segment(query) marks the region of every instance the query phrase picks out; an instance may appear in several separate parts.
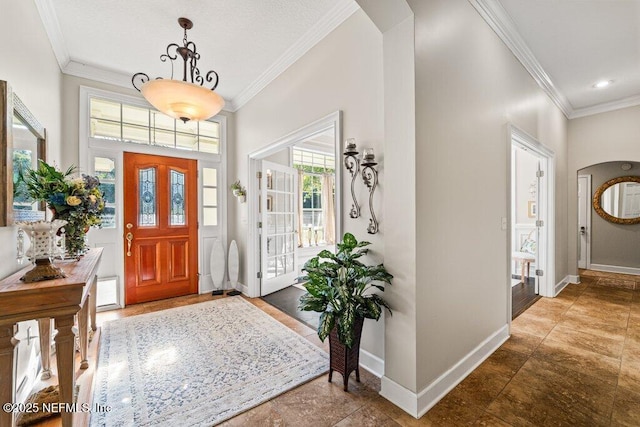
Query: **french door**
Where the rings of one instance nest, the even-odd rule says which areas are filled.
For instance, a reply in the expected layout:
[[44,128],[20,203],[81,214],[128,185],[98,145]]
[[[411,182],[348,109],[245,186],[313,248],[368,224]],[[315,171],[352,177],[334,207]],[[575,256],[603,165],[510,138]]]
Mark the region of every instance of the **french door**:
[[197,160],[125,152],[123,156],[124,162],[124,231],[125,299],[126,305],[196,293],[198,288],[198,243]]
[[293,284],[297,276],[296,255],[297,238],[296,234],[297,214],[297,186],[298,172],[294,168],[262,160],[261,164],[260,183],[260,214],[262,227],[260,243],[261,247],[261,295],[266,295],[284,288]]

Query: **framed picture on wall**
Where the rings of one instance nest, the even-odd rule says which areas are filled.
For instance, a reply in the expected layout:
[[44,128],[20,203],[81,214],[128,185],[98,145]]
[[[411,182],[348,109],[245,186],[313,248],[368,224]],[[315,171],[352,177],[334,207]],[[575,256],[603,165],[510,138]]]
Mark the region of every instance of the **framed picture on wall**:
[[535,201],[528,201],[528,217],[531,218],[535,218],[537,214],[537,210],[536,203]]

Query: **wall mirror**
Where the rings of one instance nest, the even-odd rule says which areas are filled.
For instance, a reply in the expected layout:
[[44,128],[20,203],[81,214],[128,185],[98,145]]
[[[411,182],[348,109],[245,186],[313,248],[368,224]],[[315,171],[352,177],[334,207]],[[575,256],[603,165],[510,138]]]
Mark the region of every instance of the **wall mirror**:
[[0,226],[12,225],[14,221],[29,221],[45,219],[44,204],[31,200],[25,190],[25,186],[19,179],[21,171],[31,168],[36,168],[39,159],[46,160],[46,131],[5,81],[0,81],[0,168],[2,175],[0,186],[0,201],[2,208],[0,212]]
[[626,176],[612,179],[606,182],[599,187],[594,194],[593,199],[593,205],[594,209],[601,217],[610,222],[618,224],[636,224],[640,223],[640,176]]

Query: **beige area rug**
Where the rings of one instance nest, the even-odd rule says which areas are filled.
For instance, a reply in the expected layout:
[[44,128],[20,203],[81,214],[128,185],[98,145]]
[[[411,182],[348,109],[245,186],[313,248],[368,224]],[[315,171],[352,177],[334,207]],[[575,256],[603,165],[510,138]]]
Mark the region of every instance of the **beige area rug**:
[[232,297],[111,321],[102,326],[98,366],[94,385],[93,406],[97,404],[111,406],[111,411],[91,414],[91,426],[212,426],[251,408],[328,371],[328,355],[323,351],[240,297]]

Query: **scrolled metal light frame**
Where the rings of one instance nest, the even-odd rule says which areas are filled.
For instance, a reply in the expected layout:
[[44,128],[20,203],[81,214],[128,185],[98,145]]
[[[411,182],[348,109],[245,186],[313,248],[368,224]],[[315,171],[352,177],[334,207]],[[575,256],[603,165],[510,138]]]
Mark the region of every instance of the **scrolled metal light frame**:
[[[214,91],[218,85],[219,81],[219,77],[217,72],[213,70],[208,71],[204,77],[197,66],[200,55],[194,42],[187,39],[187,31],[193,27],[192,21],[187,18],[182,17],[177,20],[179,24],[184,30],[183,45],[181,46],[176,43],[169,44],[166,49],[166,53],[160,56],[160,61],[165,62],[170,61],[171,65],[171,78],[173,81],[174,73],[174,63],[180,56],[183,61],[183,77],[182,81],[198,84],[203,87],[205,83],[214,82],[210,90]],[[139,72],[132,76],[132,84],[134,88],[140,92],[143,84],[150,81],[150,77],[145,73]],[[156,80],[163,78],[157,77]]]
[[360,207],[357,201],[354,187],[356,179],[359,174],[360,170],[360,159],[356,156],[359,154],[357,150],[353,149],[346,149],[343,154],[345,156],[344,160],[344,164],[346,168],[349,172],[351,176],[351,192],[353,203],[349,214],[351,218],[360,218]]
[[363,159],[361,164],[362,168],[362,178],[369,192],[369,207],[371,216],[367,232],[370,234],[376,234],[379,230],[379,224],[375,215],[373,205],[373,196],[378,183],[378,172],[375,168],[378,162]]

